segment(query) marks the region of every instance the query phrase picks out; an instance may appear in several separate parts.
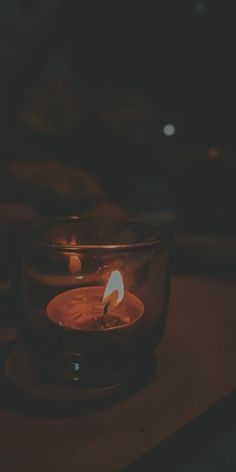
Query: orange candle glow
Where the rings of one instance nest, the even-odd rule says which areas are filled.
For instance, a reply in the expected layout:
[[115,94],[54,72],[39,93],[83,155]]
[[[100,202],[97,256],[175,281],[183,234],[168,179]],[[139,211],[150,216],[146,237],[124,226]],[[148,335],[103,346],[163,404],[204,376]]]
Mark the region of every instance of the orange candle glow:
[[144,306],[141,300],[133,294],[124,290],[124,286],[122,277],[119,271],[113,271],[105,288],[101,286],[92,286],[82,287],[66,291],[58,295],[48,303],[46,311],[48,318],[54,323],[62,327],[75,330],[91,331],[112,330],[132,325],[138,321],[142,316],[144,311]]

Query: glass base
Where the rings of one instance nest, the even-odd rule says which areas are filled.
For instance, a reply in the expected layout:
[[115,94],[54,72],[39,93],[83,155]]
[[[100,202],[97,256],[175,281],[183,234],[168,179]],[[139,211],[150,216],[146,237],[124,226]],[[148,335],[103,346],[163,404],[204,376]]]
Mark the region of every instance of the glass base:
[[156,362],[154,356],[150,354],[141,360],[134,360],[126,365],[125,369],[120,370],[117,368],[106,366],[99,369],[92,369],[87,365],[80,369],[80,365],[78,365],[78,358],[74,359],[71,357],[55,368],[53,376],[50,366],[46,372],[42,372],[37,366],[33,365],[26,351],[19,345],[12,350],[8,355],[5,363],[5,369],[7,376],[13,384],[31,396],[38,397],[50,400],[62,401],[85,400],[83,401],[98,400],[105,400],[108,398],[130,393],[143,386],[151,379],[156,369]]

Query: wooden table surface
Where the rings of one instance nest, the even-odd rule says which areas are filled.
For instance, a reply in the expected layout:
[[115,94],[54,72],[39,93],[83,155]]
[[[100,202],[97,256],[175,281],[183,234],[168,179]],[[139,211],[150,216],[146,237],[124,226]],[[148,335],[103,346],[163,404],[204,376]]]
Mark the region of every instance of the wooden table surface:
[[[159,368],[151,382],[143,389],[120,402],[94,413],[57,418],[51,417],[42,410],[42,416],[19,413],[0,404],[0,472],[65,472],[116,471],[133,461],[143,453],[161,442],[236,388],[236,281],[179,276],[175,275],[172,279],[171,297],[168,320],[164,336],[158,351]],[[0,331],[0,342],[4,341],[12,333],[7,329]]]

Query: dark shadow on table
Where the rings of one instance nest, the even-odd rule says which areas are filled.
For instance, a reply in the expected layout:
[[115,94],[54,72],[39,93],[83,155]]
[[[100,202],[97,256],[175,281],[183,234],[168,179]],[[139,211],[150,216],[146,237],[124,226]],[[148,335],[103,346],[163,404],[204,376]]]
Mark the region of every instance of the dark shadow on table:
[[180,472],[186,469],[184,468],[191,464],[201,455],[225,435],[236,430],[236,391],[235,391],[210,408],[205,412],[194,419],[188,424],[172,435],[159,445],[153,448],[123,469],[126,472],[146,471],[150,472],[159,470],[162,472]]

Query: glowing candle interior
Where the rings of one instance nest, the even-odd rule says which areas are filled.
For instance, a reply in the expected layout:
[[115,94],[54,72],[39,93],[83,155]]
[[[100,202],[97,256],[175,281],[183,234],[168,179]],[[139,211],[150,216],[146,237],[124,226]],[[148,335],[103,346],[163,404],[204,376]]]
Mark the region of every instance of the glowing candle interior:
[[133,294],[124,290],[124,286],[122,277],[119,271],[113,271],[109,279],[104,292],[104,287],[98,286],[92,286],[76,288],[62,293],[53,298],[47,305],[47,315],[50,320],[60,326],[71,329],[84,330],[99,330],[112,329],[132,324],[143,315],[144,307],[140,299]]

